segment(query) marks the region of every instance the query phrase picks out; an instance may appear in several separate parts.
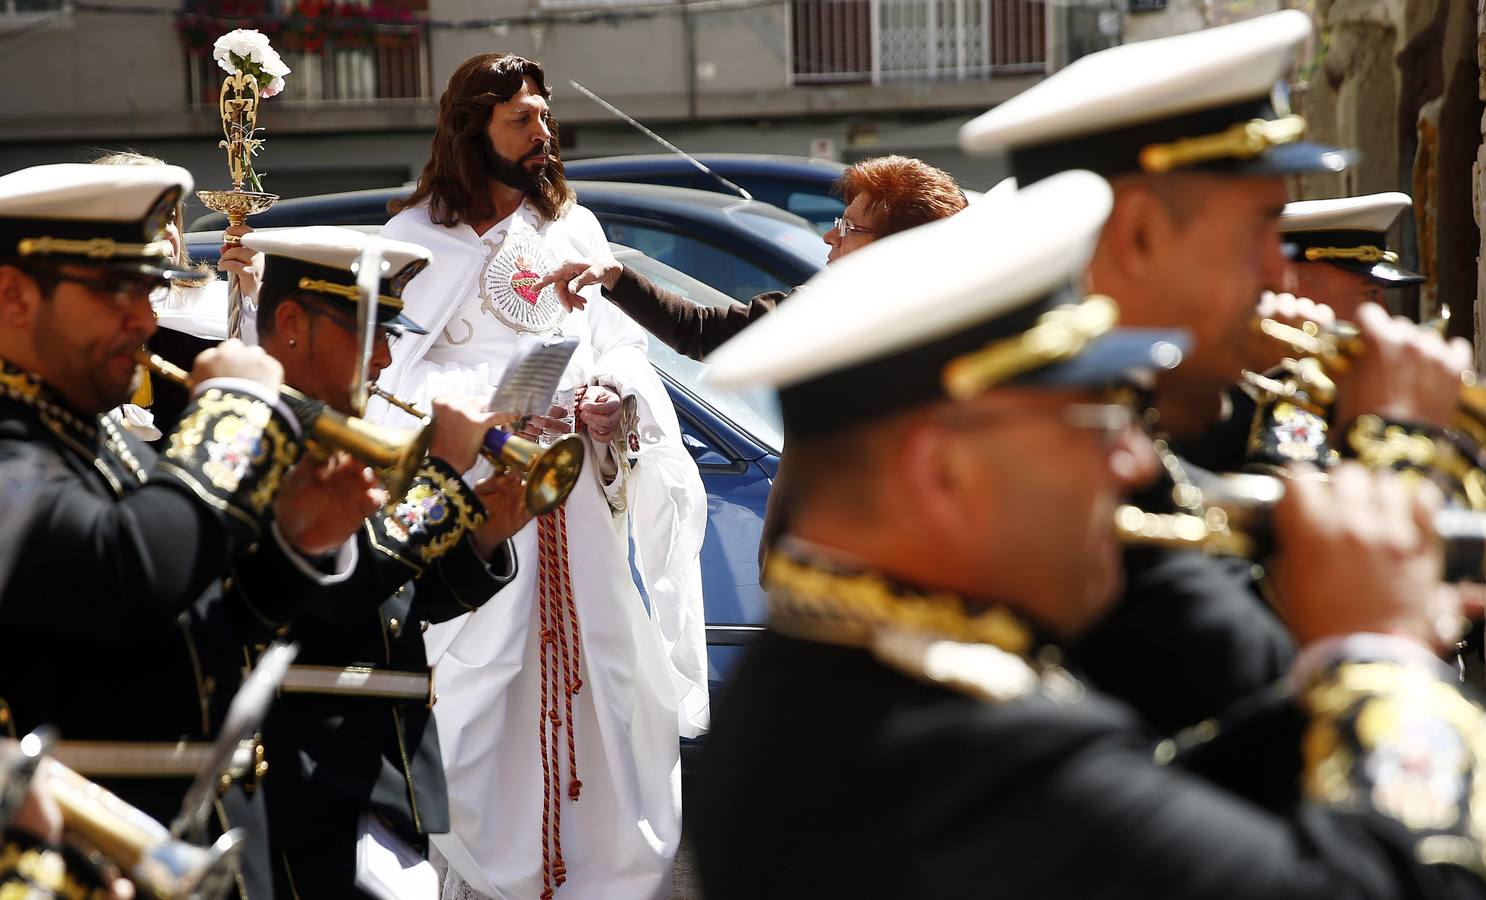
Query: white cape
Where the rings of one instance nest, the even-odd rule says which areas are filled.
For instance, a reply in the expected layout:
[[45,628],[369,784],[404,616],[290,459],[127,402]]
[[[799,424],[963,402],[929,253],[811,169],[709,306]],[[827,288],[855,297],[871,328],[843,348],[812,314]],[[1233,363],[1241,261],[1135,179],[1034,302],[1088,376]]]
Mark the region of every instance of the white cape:
[[[580,385],[610,375],[634,398],[639,423],[615,440],[633,463],[606,486],[598,474],[598,449],[589,438],[584,474],[566,504],[571,577],[581,633],[583,689],[574,697],[575,738],[582,797],[561,802],[561,839],[567,875],[558,895],[569,900],[666,897],[669,893],[669,868],[680,838],[679,735],[694,736],[706,730],[708,717],[706,652],[699,558],[706,519],[706,495],[695,465],[681,443],[679,425],[664,386],[646,358],[646,334],[592,288],[586,310],[568,314],[558,329],[583,339],[565,378]],[[433,838],[454,872],[479,893],[504,900],[536,900],[542,889],[543,766],[538,750],[537,528],[533,522],[514,538],[519,570],[515,581],[477,612],[429,630],[425,639],[436,670],[436,718],[448,782],[452,833]],[[511,236],[537,234],[555,259],[611,256],[602,231],[593,215],[580,207],[548,224],[526,205],[481,237],[467,226],[434,226],[423,207],[394,216],[382,234],[428,247],[435,261],[404,290],[405,314],[431,331],[399,342],[379,383],[404,399],[426,407],[428,397],[460,393],[488,397],[515,343],[516,332],[479,310],[477,282],[488,254]],[[390,424],[411,425],[407,415],[375,401],[371,415]],[[633,529],[635,566],[649,594],[648,610],[631,577],[628,552]]]

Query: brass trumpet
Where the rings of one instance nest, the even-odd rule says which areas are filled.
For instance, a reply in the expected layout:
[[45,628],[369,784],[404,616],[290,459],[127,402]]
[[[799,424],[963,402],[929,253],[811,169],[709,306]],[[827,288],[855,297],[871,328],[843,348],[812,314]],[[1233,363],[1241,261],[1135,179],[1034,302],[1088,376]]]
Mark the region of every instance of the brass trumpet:
[[[1272,476],[1236,473],[1206,477],[1198,486],[1203,496],[1207,515],[1150,513],[1126,504],[1116,508],[1113,524],[1116,535],[1126,545],[1195,550],[1212,554],[1262,561],[1273,549],[1271,515],[1274,505],[1284,496],[1285,479]],[[1433,525],[1445,548],[1445,580],[1449,582],[1486,583],[1486,514],[1462,509],[1447,508],[1436,513]]]
[[[432,433],[431,425],[412,432],[375,425],[363,419],[345,415],[286,385],[280,389],[280,395],[298,419],[305,431],[315,442],[334,450],[343,450],[376,470],[387,491],[390,504],[399,501],[406,494],[425,456]],[[135,362],[164,378],[187,388],[191,387],[189,374],[168,361],[142,348],[135,353]]]
[[[1344,372],[1365,350],[1359,327],[1351,323],[1338,322],[1328,329],[1323,329],[1313,323],[1298,328],[1270,319],[1258,319],[1254,325],[1259,332],[1288,346],[1302,357],[1291,371],[1305,387],[1314,402],[1321,406],[1329,406],[1335,400],[1335,388],[1327,372]],[[1455,419],[1450,423],[1480,446],[1486,447],[1486,388],[1479,384],[1475,372],[1462,372]]]
[[174,839],[162,824],[71,769],[44,755],[49,742],[45,730],[30,735],[0,752],[0,779],[9,807],[30,788],[32,778],[42,765],[47,768],[46,792],[61,810],[65,835],[82,842],[117,864],[147,896],[169,900],[176,898],[221,898],[235,883],[235,862],[241,847],[241,832],[229,831],[208,848]]
[[[576,434],[563,435],[546,447],[493,427],[485,437],[479,454],[498,468],[510,468],[522,473],[525,505],[532,516],[540,516],[551,512],[565,501],[580,476],[585,455],[584,443]],[[373,383],[368,386],[369,392],[416,418],[427,418],[423,412]]]

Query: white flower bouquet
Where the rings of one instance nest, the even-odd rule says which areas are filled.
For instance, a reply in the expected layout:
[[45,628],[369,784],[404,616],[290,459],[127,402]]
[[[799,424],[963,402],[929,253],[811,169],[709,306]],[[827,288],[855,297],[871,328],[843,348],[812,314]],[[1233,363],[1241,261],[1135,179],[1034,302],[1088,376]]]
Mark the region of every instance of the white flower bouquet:
[[258,100],[275,96],[285,88],[285,77],[290,71],[262,33],[249,29],[237,29],[217,39],[213,49],[213,57],[228,76],[224,91],[231,90],[233,98],[229,100],[225,92],[222,110],[224,130],[227,140],[221,144],[228,152],[229,167],[236,190],[246,183],[252,192],[263,193],[261,179],[253,168],[252,159],[262,145],[256,121]]
[[285,85],[284,77],[292,72],[272,47],[267,37],[253,29],[237,29],[217,39],[213,48],[213,56],[221,68],[230,74],[243,74],[255,78],[259,85],[261,98],[269,98],[281,92]]

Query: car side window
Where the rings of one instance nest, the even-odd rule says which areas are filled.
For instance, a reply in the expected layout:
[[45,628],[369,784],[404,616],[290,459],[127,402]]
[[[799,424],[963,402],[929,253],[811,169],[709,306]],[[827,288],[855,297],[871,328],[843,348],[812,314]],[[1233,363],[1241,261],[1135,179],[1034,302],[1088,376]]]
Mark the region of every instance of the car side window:
[[845,204],[837,198],[809,192],[794,192],[789,194],[782,206],[787,210],[810,221],[819,233],[824,234],[831,226],[836,218],[844,214]]
[[685,273],[742,302],[767,291],[787,291],[792,287],[749,261],[710,243],[656,226],[600,219],[608,240],[628,246]]

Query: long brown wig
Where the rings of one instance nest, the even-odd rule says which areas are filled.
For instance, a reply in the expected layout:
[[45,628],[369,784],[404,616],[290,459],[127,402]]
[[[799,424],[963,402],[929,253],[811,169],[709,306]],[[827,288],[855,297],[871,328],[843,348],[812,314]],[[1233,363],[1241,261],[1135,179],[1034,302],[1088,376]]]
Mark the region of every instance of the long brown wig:
[[[487,132],[494,106],[511,101],[529,77],[544,98],[551,99],[541,64],[512,54],[490,53],[473,57],[457,67],[441,97],[439,114],[430,157],[419,178],[415,191],[407,199],[388,203],[392,215],[427,202],[431,222],[448,227],[486,221],[496,216],[487,161],[493,152]],[[548,166],[527,198],[546,220],[558,219],[574,202],[574,194],[567,184],[559,152],[557,123],[548,111],[545,121],[553,136],[548,151]]]

